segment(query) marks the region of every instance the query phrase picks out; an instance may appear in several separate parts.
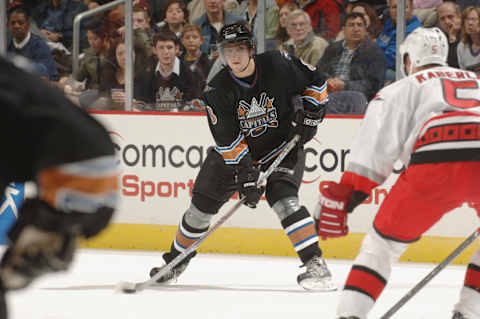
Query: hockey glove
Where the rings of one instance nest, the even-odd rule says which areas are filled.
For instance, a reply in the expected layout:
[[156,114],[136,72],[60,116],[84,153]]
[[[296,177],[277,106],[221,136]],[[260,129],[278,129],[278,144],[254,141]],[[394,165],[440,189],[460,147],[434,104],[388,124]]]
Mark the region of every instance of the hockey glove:
[[253,167],[244,166],[239,168],[238,175],[238,190],[241,198],[246,198],[245,205],[251,208],[255,208],[259,201],[265,189],[264,187],[258,187],[257,183],[260,174],[260,170]]
[[30,284],[35,278],[47,273],[66,270],[71,264],[76,247],[76,235],[73,228],[67,228],[55,229],[51,225],[61,225],[55,220],[62,219],[62,214],[39,200],[28,200],[24,204],[19,215],[19,219],[9,233],[11,244],[2,258],[0,266],[0,276],[3,286],[7,289],[18,289],[23,288]]
[[334,182],[326,182],[320,190],[319,202],[315,211],[315,220],[317,224],[318,234],[322,239],[347,236],[349,229],[347,225],[347,206],[352,197],[353,189],[350,185],[339,184]]
[[325,114],[324,111],[317,112],[313,112],[302,110],[298,110],[295,115],[294,120],[292,124],[294,127],[294,135],[298,134],[301,138],[299,142],[300,145],[304,145],[309,141],[315,136],[317,132],[317,128],[318,124],[322,121]]

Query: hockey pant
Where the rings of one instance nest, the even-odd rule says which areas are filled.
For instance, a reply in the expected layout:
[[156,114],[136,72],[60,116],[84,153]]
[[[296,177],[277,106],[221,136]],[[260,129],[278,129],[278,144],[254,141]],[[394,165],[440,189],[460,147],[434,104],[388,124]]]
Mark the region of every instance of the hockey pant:
[[[365,318],[386,285],[390,276],[391,264],[398,259],[411,242],[416,241],[445,214],[466,202],[480,203],[480,164],[476,162],[453,162],[449,163],[425,164],[410,166],[401,174],[382,204],[374,220],[373,227],[367,234],[364,240],[359,254],[356,258],[346,281],[337,310],[338,317],[356,316],[361,319]],[[480,255],[478,251],[470,261],[461,295],[461,299],[456,308],[473,318],[480,318]]]
[[[184,251],[203,235],[208,229],[211,219],[234,194],[237,190],[234,166],[226,165],[221,155],[215,151],[211,150],[201,168],[194,185],[191,205],[184,214],[181,221],[166,261],[171,260]],[[306,208],[298,204],[298,189],[301,183],[305,162],[304,150],[298,150],[298,153],[289,156],[281,163],[279,168],[268,178],[265,196],[269,204],[277,214],[286,233],[300,258],[304,263],[315,255],[321,256],[321,252],[318,246],[318,237],[316,233],[313,220]]]

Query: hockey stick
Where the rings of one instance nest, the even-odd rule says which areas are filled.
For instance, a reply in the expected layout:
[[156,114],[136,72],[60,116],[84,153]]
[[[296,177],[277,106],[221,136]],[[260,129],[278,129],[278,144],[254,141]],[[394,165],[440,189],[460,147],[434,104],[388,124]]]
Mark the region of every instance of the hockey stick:
[[479,235],[480,228],[473,233],[463,242],[448,256],[428,274],[418,283],[403,297],[383,315],[380,319],[386,319],[390,318],[431,280],[442,270],[449,264],[459,255],[470,245],[476,240]]
[[[198,248],[201,243],[206,239],[240,208],[245,202],[246,198],[242,198],[225,214],[214,224],[209,229],[206,233],[205,233],[183,252],[172,260],[172,261],[164,266],[152,277],[147,281],[135,283],[127,282],[121,282],[117,285],[116,289],[126,293],[134,293],[142,290],[156,283],[156,281],[167,273],[182,261],[187,256]],[[295,146],[300,138],[300,135],[296,135],[287,143],[285,147],[266,171],[261,174],[257,183],[257,185],[264,185],[269,177],[282,161]]]

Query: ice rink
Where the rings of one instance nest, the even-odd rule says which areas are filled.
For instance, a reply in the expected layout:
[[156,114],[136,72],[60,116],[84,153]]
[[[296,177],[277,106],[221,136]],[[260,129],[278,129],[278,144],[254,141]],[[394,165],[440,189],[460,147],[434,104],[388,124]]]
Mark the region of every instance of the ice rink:
[[[301,270],[297,259],[288,257],[267,257],[261,256],[200,254],[190,263],[189,267],[176,284],[169,286],[152,288],[130,295],[115,292],[114,288],[119,281],[146,281],[150,267],[160,264],[160,252],[93,250],[80,250],[71,271],[64,274],[52,275],[40,279],[31,287],[22,291],[11,293],[7,297],[11,319],[143,319],[154,318],[211,319],[215,318],[236,319],[305,319],[318,318],[333,319],[339,292],[317,293],[305,291],[296,284],[296,276]],[[457,299],[464,275],[464,266],[449,266],[400,310],[393,318],[423,319],[450,319],[453,306]],[[378,318],[431,270],[436,265],[407,263],[394,265],[392,277],[386,290],[380,298],[369,318]],[[342,286],[352,261],[327,260],[337,286]]]

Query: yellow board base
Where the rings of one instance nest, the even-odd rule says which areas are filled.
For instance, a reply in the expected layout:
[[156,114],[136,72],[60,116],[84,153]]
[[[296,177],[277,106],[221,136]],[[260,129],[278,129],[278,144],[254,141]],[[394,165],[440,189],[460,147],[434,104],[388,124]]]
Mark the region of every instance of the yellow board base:
[[[212,253],[244,254],[284,256],[297,256],[283,230],[279,229],[230,228],[219,228],[199,247],[199,252]],[[169,249],[178,226],[162,225],[134,224],[111,224],[108,228],[96,237],[90,240],[81,242],[81,247],[90,248],[114,249],[155,250],[165,251]],[[457,247],[465,238],[452,238],[432,236],[427,236],[410,246],[400,259],[402,261],[439,263]],[[343,238],[320,241],[320,246],[324,252],[324,258],[353,259],[358,254],[364,234],[358,233],[353,233]],[[479,243],[475,242],[453,261],[457,264],[466,264],[478,247]]]

